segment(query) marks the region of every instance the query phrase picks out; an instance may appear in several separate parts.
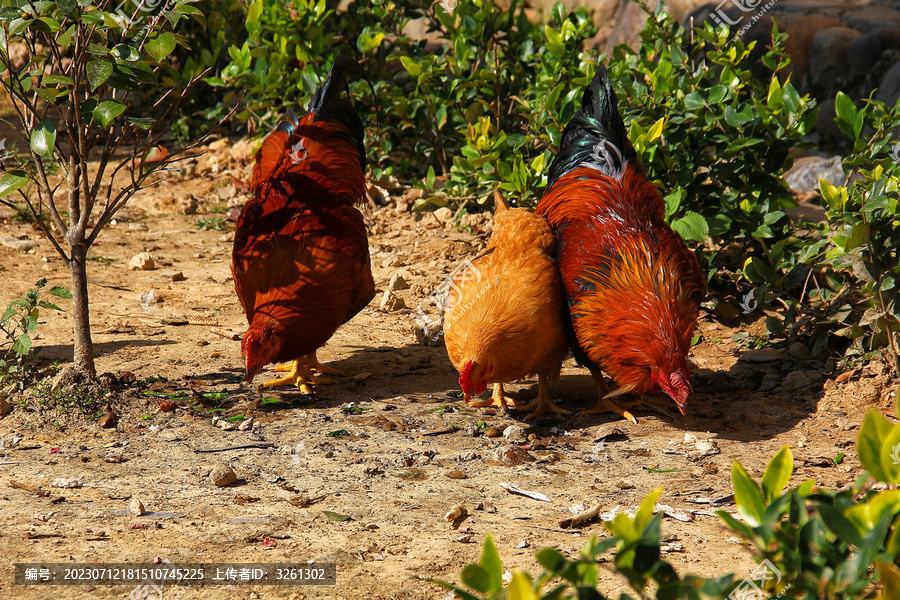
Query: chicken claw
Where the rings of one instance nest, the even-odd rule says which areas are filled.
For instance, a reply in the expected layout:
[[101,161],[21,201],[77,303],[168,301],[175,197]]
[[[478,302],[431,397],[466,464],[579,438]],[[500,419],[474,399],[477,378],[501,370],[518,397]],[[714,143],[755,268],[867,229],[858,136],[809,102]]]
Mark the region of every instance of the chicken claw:
[[514,407],[518,411],[533,411],[525,417],[524,421],[532,421],[548,411],[561,414],[570,414],[570,412],[557,406],[550,400],[545,377],[539,375],[538,391],[538,395],[536,399],[527,405]]
[[345,373],[337,369],[323,365],[317,360],[316,352],[306,355],[303,359],[307,368],[321,374],[325,374],[339,376],[346,376]]
[[261,385],[259,389],[289,385],[296,385],[299,390],[304,394],[312,394],[312,389],[308,386],[319,384],[323,385],[333,383],[333,380],[315,375],[310,371],[308,364],[309,354],[295,361],[289,365],[279,365],[273,368],[277,372],[289,372],[287,376],[282,378],[268,381]]
[[512,398],[504,394],[502,384],[496,383],[493,388],[493,392],[491,398],[488,400],[475,401],[467,400],[466,404],[471,407],[495,407],[509,410],[508,409],[515,406],[515,400]]
[[642,400],[638,399],[627,403],[608,397],[603,397],[595,408],[582,411],[582,415],[600,414],[606,412],[612,412],[619,415],[637,425],[637,420],[629,410],[642,404]]

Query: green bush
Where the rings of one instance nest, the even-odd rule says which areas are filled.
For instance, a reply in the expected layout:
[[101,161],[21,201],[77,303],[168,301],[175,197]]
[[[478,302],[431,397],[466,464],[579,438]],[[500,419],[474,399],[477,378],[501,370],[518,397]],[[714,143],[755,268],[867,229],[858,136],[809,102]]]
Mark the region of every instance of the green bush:
[[24,297],[10,302],[0,318],[0,331],[5,339],[0,338],[0,384],[14,382],[20,390],[30,385],[36,374],[34,359],[42,348],[33,345],[32,334],[40,323],[40,309],[62,311],[60,307],[40,297],[46,293],[61,298],[69,299],[73,296],[64,288],[55,286],[46,291],[47,279],[42,279],[36,282],[35,287],[27,292]]
[[[718,600],[740,589],[762,589],[767,597],[840,600],[887,599],[900,598],[900,491],[894,488],[900,481],[900,425],[894,425],[873,409],[863,423],[857,444],[859,458],[867,472],[849,489],[834,491],[817,488],[812,479],[784,492],[794,469],[791,451],[786,445],[773,457],[759,482],[753,480],[736,460],[732,469],[732,480],[739,519],[722,510],[717,513],[728,528],[742,537],[762,564],[749,578],[739,581],[731,573],[715,579],[679,574],[660,554],[660,526],[663,513],[653,514],[661,489],[654,490],[640,505],[633,519],[621,513],[605,525],[612,537],[588,542],[574,561],[553,548],[540,549],[535,558],[545,571],[536,577],[514,570],[509,585],[504,584],[502,563],[491,536],[486,537],[480,563],[467,565],[460,574],[463,586],[437,581],[463,599],[549,600],[576,599],[604,600],[609,597],[598,591],[598,560],[612,550],[615,571],[625,577],[636,596],[622,593],[618,599],[647,598],[647,586],[653,583],[657,600]],[[866,480],[870,476],[890,487],[878,492]]]

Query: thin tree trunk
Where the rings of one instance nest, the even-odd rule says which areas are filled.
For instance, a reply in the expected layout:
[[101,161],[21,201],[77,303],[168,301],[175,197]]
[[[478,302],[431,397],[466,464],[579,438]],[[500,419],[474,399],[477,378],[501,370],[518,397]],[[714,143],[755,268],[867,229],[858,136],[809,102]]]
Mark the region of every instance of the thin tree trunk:
[[71,245],[71,258],[69,265],[72,282],[74,330],[74,367],[85,378],[92,381],[96,379],[96,372],[94,360],[94,351],[90,329],[86,267],[87,246],[83,243]]

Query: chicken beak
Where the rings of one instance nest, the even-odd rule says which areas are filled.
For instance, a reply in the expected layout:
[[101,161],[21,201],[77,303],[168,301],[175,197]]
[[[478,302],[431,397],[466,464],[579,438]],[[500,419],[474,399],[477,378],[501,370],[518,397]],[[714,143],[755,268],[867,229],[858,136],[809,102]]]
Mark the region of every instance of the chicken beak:
[[255,375],[255,372],[251,372],[250,370],[246,369],[245,368],[243,375],[243,380],[248,383],[251,383]]
[[675,401],[678,408],[680,412],[683,416],[687,414],[687,406],[686,401],[680,401],[676,399]]
[[467,405],[469,402],[472,394],[464,392],[463,395],[464,401]]

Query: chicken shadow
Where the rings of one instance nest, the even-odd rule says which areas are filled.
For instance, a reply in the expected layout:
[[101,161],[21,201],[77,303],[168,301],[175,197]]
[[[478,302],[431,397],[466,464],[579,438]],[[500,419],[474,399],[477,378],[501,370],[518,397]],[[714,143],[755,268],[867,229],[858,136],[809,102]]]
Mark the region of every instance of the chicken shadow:
[[[708,431],[723,439],[746,442],[765,440],[791,429],[816,411],[819,400],[824,397],[824,376],[801,378],[792,374],[798,371],[809,374],[822,373],[819,361],[798,361],[786,359],[767,363],[750,363],[739,361],[727,371],[696,370],[693,380],[694,392],[689,399],[687,415],[681,416],[674,402],[662,394],[644,396],[644,404],[632,410],[639,423],[650,418],[660,419],[670,427],[688,432]],[[465,408],[459,389],[458,374],[451,364],[443,346],[423,346],[412,343],[402,346],[341,346],[343,357],[328,361],[326,350],[319,354],[323,363],[344,373],[347,377],[332,377],[335,385],[317,385],[312,395],[302,394],[297,388],[288,386],[264,389],[263,396],[278,401],[259,407],[267,411],[289,411],[300,407],[313,409],[340,406],[350,402],[390,401],[432,408],[444,405],[460,409]],[[551,400],[572,414],[566,415],[547,414],[530,423],[537,430],[554,426],[566,428],[585,428],[622,420],[616,414],[582,415],[580,411],[594,407],[598,401],[598,392],[587,370],[580,370],[576,373],[565,373],[550,389]],[[283,374],[274,372],[270,366],[255,378],[252,385],[239,384],[244,370],[237,366],[193,376],[207,385],[224,386],[235,396],[258,398],[256,386]],[[505,386],[506,394],[522,402],[533,400],[537,393],[537,378],[531,378]],[[523,422],[528,412],[508,412],[507,417]],[[489,397],[490,388],[482,396]]]

